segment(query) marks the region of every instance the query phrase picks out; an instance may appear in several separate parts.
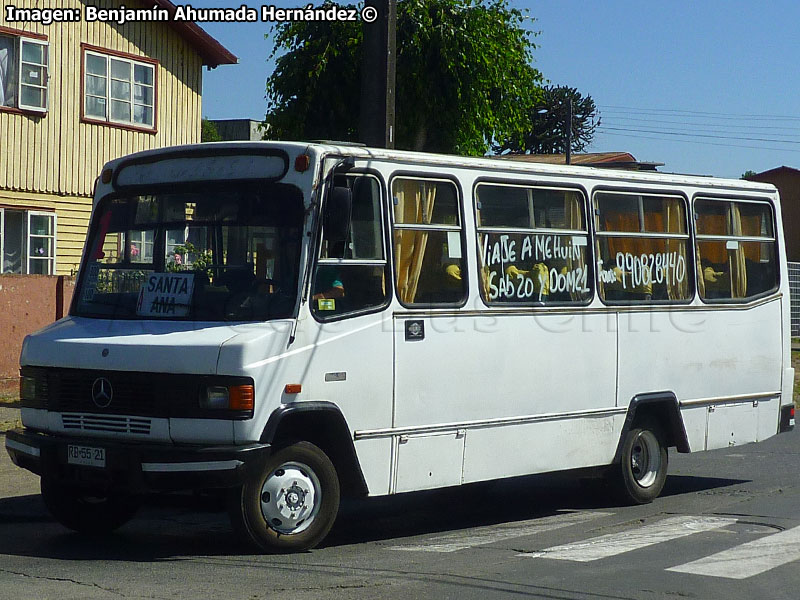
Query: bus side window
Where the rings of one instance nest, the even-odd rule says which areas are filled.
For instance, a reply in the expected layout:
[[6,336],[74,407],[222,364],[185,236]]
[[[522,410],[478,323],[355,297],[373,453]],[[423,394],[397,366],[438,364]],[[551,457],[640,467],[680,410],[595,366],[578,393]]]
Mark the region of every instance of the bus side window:
[[679,196],[646,195],[628,192],[599,192],[595,195],[596,217],[597,269],[600,298],[607,302],[677,302],[690,300],[693,293],[687,250],[689,239],[685,199]]
[[[343,239],[334,239],[334,232],[324,230],[312,284],[311,308],[316,317],[323,320],[345,314],[358,313],[383,305],[387,298],[386,273],[388,266],[385,256],[382,219],[380,186],[376,178],[366,175],[350,175],[336,178],[335,185],[348,190],[351,197],[350,216]],[[322,210],[330,209],[327,200]]]
[[698,289],[702,299],[711,301],[753,298],[778,287],[775,237],[771,207],[765,202],[738,202],[709,199],[696,199],[695,204],[696,240]]
[[410,178],[395,178],[392,183],[392,192],[394,212],[394,235],[396,283],[399,300],[405,305],[461,304],[465,299],[467,294],[466,266],[462,248],[462,231],[457,188],[451,181]]
[[578,190],[537,187],[495,183],[478,183],[475,192],[482,297],[487,304],[506,304],[535,305],[545,303],[577,303],[589,301],[592,292],[588,266],[588,233],[586,225],[584,196]]

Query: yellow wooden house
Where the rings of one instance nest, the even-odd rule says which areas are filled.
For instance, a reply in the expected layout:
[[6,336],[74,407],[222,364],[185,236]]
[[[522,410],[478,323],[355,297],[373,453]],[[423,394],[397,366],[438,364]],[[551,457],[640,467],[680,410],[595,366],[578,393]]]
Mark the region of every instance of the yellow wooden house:
[[[110,22],[81,20],[56,22],[46,25],[34,21],[6,20],[8,6],[24,9],[60,8],[84,15],[86,0],[0,0],[0,229],[0,273],[71,275],[77,270],[90,216],[94,181],[106,161],[135,151],[200,141],[202,68],[237,63],[237,58],[193,22],[169,19],[161,21]],[[101,9],[158,8],[173,16],[177,7],[167,0],[128,1],[94,0],[90,4]]]

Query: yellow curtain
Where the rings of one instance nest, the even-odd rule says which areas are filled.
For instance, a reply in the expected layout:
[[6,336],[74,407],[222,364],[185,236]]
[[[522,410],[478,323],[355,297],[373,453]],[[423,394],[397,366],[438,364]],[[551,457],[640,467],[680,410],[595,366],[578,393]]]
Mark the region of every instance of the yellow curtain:
[[[685,222],[683,216],[682,203],[678,200],[668,200],[664,204],[664,219],[666,226],[666,232],[675,233],[683,233],[685,229]],[[667,277],[668,272],[665,267],[664,274],[664,278],[667,283],[667,293],[669,299],[674,300],[682,299],[688,297],[688,272],[682,281],[674,282],[672,277]],[[666,253],[676,252],[685,259],[685,243],[681,240],[666,239]]]
[[[395,230],[395,254],[397,262],[397,288],[401,301],[412,304],[415,300],[429,232],[411,230]],[[393,187],[395,202],[395,223],[400,224],[430,224],[432,216],[436,192],[435,183],[429,183],[412,180],[397,180]]]
[[705,281],[703,270],[701,263],[700,252],[700,248],[698,243],[696,249],[696,263],[697,273],[696,277],[698,292],[701,298],[706,298]]
[[[747,296],[747,283],[745,249],[743,243],[738,241],[736,249],[732,252],[729,252],[729,264],[731,276],[732,297],[741,298]],[[733,234],[739,236],[743,235],[741,214],[737,203],[731,203],[730,207],[731,213],[731,219]]]
[[[760,237],[762,234],[762,223],[763,213],[758,214],[753,214],[746,216],[741,216],[742,231],[742,235],[750,237]],[[743,247],[743,253],[747,259],[758,263],[762,258],[761,253],[763,248],[762,244],[754,242],[749,242],[739,245]]]
[[489,242],[489,234],[483,233],[478,235],[479,254],[480,266],[480,284],[482,285],[483,295],[486,299],[490,299],[490,290],[489,283],[490,269],[484,262],[484,258],[486,255],[486,246]]
[[[566,227],[575,230],[582,230],[584,226],[582,216],[581,206],[582,202],[582,197],[577,194],[570,192],[564,192],[565,212]],[[570,253],[566,266],[568,273],[574,270],[574,262]],[[573,290],[570,294],[571,299],[576,301],[581,299],[581,293]],[[580,266],[585,269],[586,267],[582,259]],[[549,272],[545,275],[548,279],[547,283],[549,289]]]

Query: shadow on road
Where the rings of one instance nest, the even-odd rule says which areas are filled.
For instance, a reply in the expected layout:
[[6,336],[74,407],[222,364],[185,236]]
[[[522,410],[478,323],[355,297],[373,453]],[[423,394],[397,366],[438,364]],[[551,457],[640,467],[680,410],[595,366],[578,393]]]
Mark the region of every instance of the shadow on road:
[[[575,478],[559,474],[547,474],[501,481],[466,485],[458,488],[410,493],[387,497],[344,501],[336,524],[322,547],[329,547],[397,539],[415,535],[436,534],[482,526],[507,525],[551,515],[564,510],[601,510],[618,506],[606,487],[595,485],[580,485]],[[75,560],[99,560],[144,562],[180,559],[190,556],[224,556],[252,554],[252,550],[234,538],[220,499],[187,495],[162,496],[149,499],[136,518],[113,534],[100,537],[84,536],[69,531],[52,520],[38,495],[0,499],[0,554]],[[698,493],[743,484],[745,480],[687,476],[669,476],[662,496]]]
[[[338,521],[322,546],[333,546],[373,541],[380,541],[425,534],[439,534],[468,528],[506,524],[545,517],[567,510],[606,510],[621,506],[612,489],[600,482],[581,482],[568,474],[548,474],[523,477],[501,481],[481,483],[427,492],[418,492],[380,498],[353,500],[343,505]],[[669,476],[662,497],[707,491],[747,483],[747,480],[686,476]]]

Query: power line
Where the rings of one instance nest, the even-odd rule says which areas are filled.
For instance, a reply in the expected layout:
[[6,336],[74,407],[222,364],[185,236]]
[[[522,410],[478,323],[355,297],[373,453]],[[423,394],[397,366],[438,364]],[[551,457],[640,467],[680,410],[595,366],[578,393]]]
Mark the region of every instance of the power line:
[[630,111],[643,114],[680,114],[688,116],[696,115],[724,119],[736,119],[747,118],[759,120],[765,119],[772,120],[787,120],[800,121],[800,116],[796,115],[755,114],[739,113],[726,113],[720,112],[698,111],[679,109],[642,108],[625,106],[611,105],[597,105],[601,111],[618,112],[619,110]]
[[777,125],[744,125],[705,123],[687,123],[683,121],[666,120],[660,119],[641,118],[622,116],[612,116],[607,119],[602,120],[602,124],[608,124],[608,121],[617,122],[615,121],[653,123],[672,125],[683,125],[707,129],[731,129],[772,130],[795,131],[800,132],[800,127],[785,126]]
[[605,136],[614,137],[621,137],[641,139],[646,139],[660,141],[676,141],[682,143],[688,143],[706,145],[710,145],[720,147],[730,147],[763,150],[779,151],[783,152],[800,153],[800,149],[786,148],[780,148],[729,143],[723,143],[700,140],[683,139],[679,140],[667,140],[661,137],[644,135],[640,135],[629,133],[612,133],[601,131]]
[[716,139],[726,139],[748,141],[754,142],[759,141],[774,143],[789,144],[800,144],[800,140],[782,140],[771,138],[743,137],[739,136],[714,135],[699,133],[683,133],[671,131],[666,131],[654,129],[622,128],[610,127],[601,125],[598,129],[614,131],[645,133],[673,136],[694,137]]

